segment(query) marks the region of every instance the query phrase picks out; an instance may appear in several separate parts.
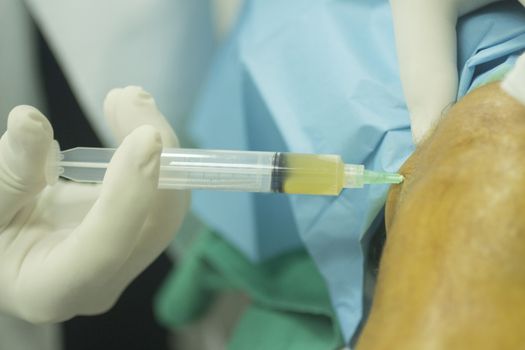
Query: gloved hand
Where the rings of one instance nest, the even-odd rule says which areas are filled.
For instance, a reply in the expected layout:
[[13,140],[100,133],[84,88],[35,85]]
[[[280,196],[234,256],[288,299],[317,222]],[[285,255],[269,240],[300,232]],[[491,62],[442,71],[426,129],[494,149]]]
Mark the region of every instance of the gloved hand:
[[[455,101],[458,87],[458,78],[456,58],[456,23],[458,17],[486,5],[500,0],[390,0],[393,16],[397,50],[404,93],[410,113],[413,137],[416,143],[420,142],[436,123],[446,108]],[[519,0],[524,5],[525,0]]]
[[189,193],[178,191],[163,191],[157,190],[161,146],[178,147],[178,140],[169,125],[157,108],[151,96],[138,87],[111,90],[105,101],[105,113],[117,138],[123,141],[112,159],[102,185],[85,185],[62,182],[46,187],[45,172],[46,155],[53,137],[53,131],[47,119],[37,110],[28,106],[20,106],[13,109],[9,116],[7,130],[0,140],[0,310],[32,322],[61,321],[77,315],[88,315],[104,312],[112,306],[127,285],[149,264],[156,258],[167,245],[178,228],[188,207]]

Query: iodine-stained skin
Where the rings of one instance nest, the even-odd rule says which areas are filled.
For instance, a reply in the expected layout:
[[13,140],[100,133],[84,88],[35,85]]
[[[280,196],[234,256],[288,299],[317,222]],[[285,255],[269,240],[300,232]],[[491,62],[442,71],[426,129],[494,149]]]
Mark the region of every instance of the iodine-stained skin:
[[403,184],[392,187],[386,206],[387,240],[381,261],[377,287],[371,313],[358,342],[357,350],[401,349],[405,350],[446,349],[525,349],[525,334],[522,329],[525,322],[525,106],[501,90],[500,85],[495,83],[475,90],[450,109],[432,134],[405,163],[401,170],[406,178]]

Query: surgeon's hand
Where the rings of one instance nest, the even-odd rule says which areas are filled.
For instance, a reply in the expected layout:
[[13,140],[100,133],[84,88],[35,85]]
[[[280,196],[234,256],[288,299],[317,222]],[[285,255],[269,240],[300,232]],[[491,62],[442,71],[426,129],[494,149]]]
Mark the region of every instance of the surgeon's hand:
[[105,113],[117,138],[122,141],[111,162],[102,185],[84,185],[62,182],[52,186],[46,186],[45,171],[46,156],[53,137],[53,131],[47,119],[37,110],[26,105],[14,108],[8,117],[8,129],[0,140],[0,310],[33,322],[61,321],[77,315],[97,314],[109,309],[129,283],[164,250],[178,228],[188,207],[189,196],[187,192],[157,190],[161,147],[178,147],[177,138],[156,106],[151,96],[139,87],[111,90],[105,101]]
[[[398,56],[403,87],[410,114],[413,137],[416,143],[424,139],[448,106],[455,101],[458,87],[458,77],[456,59],[456,23],[458,17],[486,5],[500,0],[390,0],[393,16]],[[524,5],[525,0],[519,0]]]

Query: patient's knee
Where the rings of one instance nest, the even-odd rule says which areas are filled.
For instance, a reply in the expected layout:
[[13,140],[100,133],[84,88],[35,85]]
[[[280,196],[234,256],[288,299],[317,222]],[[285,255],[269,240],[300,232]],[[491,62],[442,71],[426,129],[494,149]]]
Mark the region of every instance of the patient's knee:
[[522,348],[525,341],[520,330],[525,320],[525,215],[525,107],[504,93],[496,83],[479,89],[465,97],[450,110],[427,140],[419,147],[401,169],[407,180],[391,189],[387,204],[387,239],[381,260],[378,281],[371,313],[359,341],[358,349],[467,349]]
[[[466,192],[478,193],[485,196],[490,189],[525,187],[525,106],[505,93],[498,84],[494,83],[478,89],[466,96],[449,110],[447,114],[440,122],[432,134],[407,161],[400,170],[405,176],[406,180],[403,184],[392,188],[387,201],[387,228],[391,225],[392,221],[399,206],[407,197],[420,196],[427,198],[434,195],[436,201],[445,196],[456,197]],[[475,194],[470,200],[477,199]]]

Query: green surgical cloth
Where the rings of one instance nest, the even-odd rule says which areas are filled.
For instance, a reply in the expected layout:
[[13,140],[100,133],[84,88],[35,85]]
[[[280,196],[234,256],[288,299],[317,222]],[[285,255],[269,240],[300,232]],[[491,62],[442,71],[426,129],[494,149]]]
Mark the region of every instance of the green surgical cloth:
[[204,315],[216,295],[222,292],[233,291],[241,291],[247,294],[251,300],[251,304],[245,311],[238,323],[228,346],[228,350],[281,350],[318,350],[336,349],[341,347],[342,339],[325,284],[320,274],[307,253],[303,250],[292,252],[259,264],[251,263],[241,254],[217,235],[209,231],[204,231],[193,242],[176,269],[171,273],[157,297],[155,307],[158,318],[164,325],[177,328],[188,324]]

